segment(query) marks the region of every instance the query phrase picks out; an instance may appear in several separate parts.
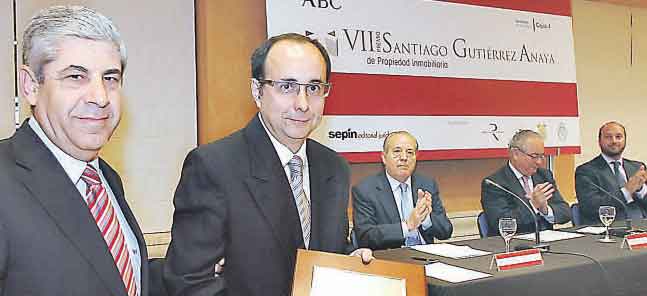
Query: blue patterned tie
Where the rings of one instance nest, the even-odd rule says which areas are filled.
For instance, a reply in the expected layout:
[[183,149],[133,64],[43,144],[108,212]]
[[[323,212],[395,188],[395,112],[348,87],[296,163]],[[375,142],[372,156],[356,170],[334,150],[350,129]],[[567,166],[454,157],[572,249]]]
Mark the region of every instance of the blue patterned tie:
[[[401,212],[402,218],[405,222],[413,211],[413,201],[411,197],[408,193],[408,184],[402,182],[399,186],[400,191],[401,205]],[[422,244],[422,242],[419,237],[417,230],[415,235],[409,235],[405,234],[405,245],[410,246]]]
[[303,161],[299,156],[295,155],[288,163],[290,174],[290,182],[292,191],[299,214],[303,236],[304,244],[307,249],[309,247],[309,243],[311,231],[311,222],[310,203],[303,188]]

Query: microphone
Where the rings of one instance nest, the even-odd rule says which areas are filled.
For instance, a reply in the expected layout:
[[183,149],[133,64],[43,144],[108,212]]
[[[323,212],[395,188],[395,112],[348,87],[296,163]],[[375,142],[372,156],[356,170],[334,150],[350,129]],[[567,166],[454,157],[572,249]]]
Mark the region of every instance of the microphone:
[[[623,208],[625,215],[626,219],[625,220],[625,226],[627,230],[627,232],[629,232],[633,231],[631,218],[629,215],[629,210],[627,204],[616,196],[612,194],[600,186],[593,182],[587,179],[585,179],[588,183],[592,185],[599,190],[608,196],[614,201],[618,203]],[[620,190],[622,189],[614,191],[614,193]]]
[[[484,182],[497,188],[513,196],[520,201],[531,214],[533,218],[534,223],[535,227],[535,245],[529,247],[534,249],[549,250],[549,244],[542,244],[540,240],[539,225],[537,217],[535,211],[524,201],[525,200],[513,192],[509,190],[503,186],[487,178],[484,181]],[[525,246],[521,248],[526,248]]]

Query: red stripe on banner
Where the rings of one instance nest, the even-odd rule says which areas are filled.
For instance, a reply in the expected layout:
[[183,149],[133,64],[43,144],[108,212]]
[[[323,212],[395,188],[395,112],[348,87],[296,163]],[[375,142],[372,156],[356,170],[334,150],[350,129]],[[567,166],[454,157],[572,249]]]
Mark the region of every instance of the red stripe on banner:
[[[417,160],[445,160],[468,159],[504,158],[508,157],[508,148],[490,148],[488,149],[466,149],[444,150],[424,150],[418,151]],[[380,152],[341,152],[339,153],[351,163],[374,163],[381,162]],[[568,147],[559,147],[545,148],[545,153],[549,155],[566,154],[580,154],[582,149],[578,146],[570,146]]]
[[578,116],[577,88],[575,83],[534,82],[520,81],[475,79],[362,74],[332,73],[331,80],[333,87],[330,95],[326,100],[324,114],[329,115],[415,115],[438,116]]
[[630,239],[643,238],[647,238],[647,233],[640,233],[636,234],[631,234],[626,236],[626,239]]
[[455,3],[466,4],[489,7],[502,8],[515,10],[528,11],[550,14],[567,16],[571,16],[571,6],[570,0],[515,0],[511,1],[491,0],[447,0],[444,2],[451,2]]
[[632,251],[634,249],[638,249],[647,247],[647,243],[642,243],[644,244],[640,244],[632,245],[631,247]]
[[542,264],[542,260],[535,260],[537,261],[532,261],[514,264],[501,266],[500,265],[499,270],[507,270],[524,267],[532,266],[536,265],[540,265]]

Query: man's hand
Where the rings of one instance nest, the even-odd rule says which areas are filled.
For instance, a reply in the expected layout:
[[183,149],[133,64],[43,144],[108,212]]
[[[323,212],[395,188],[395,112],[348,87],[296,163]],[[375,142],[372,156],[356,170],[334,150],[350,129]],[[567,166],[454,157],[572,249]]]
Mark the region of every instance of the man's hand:
[[540,184],[536,185],[533,190],[529,197],[531,205],[542,213],[544,214],[548,214],[548,201],[552,196],[555,190],[552,184],[547,182]]
[[349,255],[352,256],[359,257],[361,258],[363,263],[365,264],[369,264],[373,259],[375,259],[373,256],[372,250],[367,248],[360,248],[355,250]]
[[225,262],[225,258],[223,257],[215,266],[215,272],[216,276],[220,276],[224,270]]
[[431,193],[418,189],[417,193],[418,197],[417,201],[416,206],[410,215],[406,222],[408,230],[411,231],[419,227],[422,223],[432,211],[432,204]]
[[642,164],[640,168],[634,175],[629,178],[628,178],[627,182],[624,187],[629,193],[633,193],[640,190],[647,180],[647,171],[646,171],[644,166]]

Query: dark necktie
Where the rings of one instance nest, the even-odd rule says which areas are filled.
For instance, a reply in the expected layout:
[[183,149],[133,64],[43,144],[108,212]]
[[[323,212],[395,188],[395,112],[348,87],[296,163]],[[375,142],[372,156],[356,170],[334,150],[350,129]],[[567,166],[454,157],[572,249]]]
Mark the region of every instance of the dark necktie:
[[626,181],[623,175],[621,174],[620,169],[620,161],[612,161],[613,169],[616,179],[620,188],[624,187],[626,183]]

